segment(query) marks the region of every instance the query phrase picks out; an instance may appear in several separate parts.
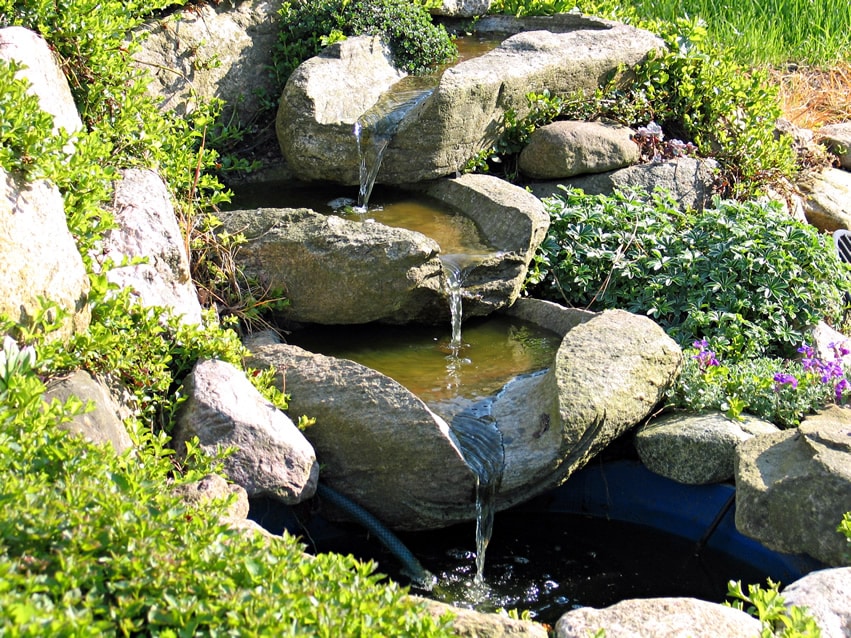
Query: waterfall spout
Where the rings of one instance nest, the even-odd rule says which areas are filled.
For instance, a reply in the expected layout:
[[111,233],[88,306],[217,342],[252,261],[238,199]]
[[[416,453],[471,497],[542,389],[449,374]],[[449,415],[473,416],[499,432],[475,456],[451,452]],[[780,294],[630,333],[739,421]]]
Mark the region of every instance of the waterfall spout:
[[360,160],[359,175],[358,212],[367,212],[369,200],[387,147],[404,119],[434,91],[432,87],[427,89],[418,88],[399,90],[391,90],[384,94],[377,103],[362,115],[354,125],[354,131]]
[[483,585],[484,579],[485,553],[491,537],[495,510],[494,505],[494,497],[501,481],[505,460],[502,436],[494,419],[490,414],[490,401],[481,401],[455,416],[451,421],[450,429],[456,440],[466,463],[473,471],[476,476],[476,511],[477,515],[476,534],[476,568],[475,585]]

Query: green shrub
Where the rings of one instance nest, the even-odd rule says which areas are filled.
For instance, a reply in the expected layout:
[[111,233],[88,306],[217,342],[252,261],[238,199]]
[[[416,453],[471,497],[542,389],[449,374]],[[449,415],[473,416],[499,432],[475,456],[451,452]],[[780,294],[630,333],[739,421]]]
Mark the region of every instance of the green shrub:
[[747,593],[744,592],[741,582],[729,581],[728,586],[728,596],[734,600],[729,606],[749,613],[761,622],[761,638],[820,638],[821,632],[814,619],[807,609],[793,605],[788,607],[779,591],[779,584],[769,579],[767,589],[757,585],[749,585]]
[[734,62],[727,53],[707,45],[705,25],[697,21],[681,20],[675,23],[662,23],[657,30],[666,42],[667,49],[659,55],[653,55],[636,69],[636,79],[626,91],[626,101],[650,103],[653,110],[647,119],[658,122],[670,137],[677,137],[694,143],[702,155],[712,157],[720,162],[727,182],[725,191],[738,199],[757,193],[762,186],[792,175],[796,169],[794,149],[787,138],[775,138],[775,123],[781,114],[776,86],[771,85],[766,72],[747,68]]
[[454,57],[457,51],[445,29],[433,23],[430,15],[422,4],[405,0],[301,0],[294,2],[284,2],[280,11],[281,30],[278,42],[273,53],[273,67],[279,82],[282,87],[291,73],[301,62],[319,53],[326,44],[347,36],[385,34],[397,67],[411,73],[424,73]]
[[526,284],[531,294],[588,309],[620,308],[652,317],[683,347],[704,337],[725,357],[790,356],[805,339],[806,329],[823,319],[837,323],[842,318],[845,291],[851,290],[850,268],[839,260],[831,244],[812,227],[796,221],[771,204],[715,200],[714,206],[700,213],[681,211],[669,195],[663,193],[619,192],[611,196],[587,196],[579,190],[566,190],[545,202],[551,222],[548,234],[538,251]]

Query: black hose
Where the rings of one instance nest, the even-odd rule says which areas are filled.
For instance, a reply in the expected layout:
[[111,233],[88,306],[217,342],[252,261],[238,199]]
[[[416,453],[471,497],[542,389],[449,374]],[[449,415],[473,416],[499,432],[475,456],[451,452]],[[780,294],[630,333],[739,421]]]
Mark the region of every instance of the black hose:
[[698,554],[702,551],[709,539],[716,530],[732,506],[734,505],[736,496],[735,491],[733,491],[716,515],[714,519],[704,533],[697,543],[695,554]]
[[324,484],[319,483],[317,487],[317,494],[323,499],[342,510],[353,518],[361,525],[377,537],[382,544],[402,563],[404,573],[412,579],[412,583],[422,589],[431,590],[436,580],[434,576],[420,564],[417,559],[395,534],[373,515],[356,503],[340,493]]

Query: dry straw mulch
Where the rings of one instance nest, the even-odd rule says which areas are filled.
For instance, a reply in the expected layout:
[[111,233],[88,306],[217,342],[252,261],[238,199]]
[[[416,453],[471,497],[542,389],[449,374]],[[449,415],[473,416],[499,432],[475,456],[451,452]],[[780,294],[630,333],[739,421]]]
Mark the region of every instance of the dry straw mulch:
[[851,121],[851,63],[844,62],[827,69],[808,67],[798,67],[774,72],[773,77],[780,87],[780,96],[785,118],[800,127],[815,130],[827,124]]

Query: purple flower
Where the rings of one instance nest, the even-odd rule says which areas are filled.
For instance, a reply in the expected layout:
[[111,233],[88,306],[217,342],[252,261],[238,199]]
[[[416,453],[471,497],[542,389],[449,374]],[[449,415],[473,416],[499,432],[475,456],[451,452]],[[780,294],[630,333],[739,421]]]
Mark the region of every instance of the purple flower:
[[798,384],[797,378],[793,375],[789,373],[783,373],[779,372],[774,375],[774,380],[776,385],[776,389],[779,389],[779,386],[786,384],[791,385],[792,389],[797,388]]
[[796,351],[803,354],[807,357],[812,358],[815,353],[814,348],[806,344],[804,344],[796,350]]
[[827,362],[821,362],[820,370],[822,383],[827,383],[833,379],[844,377],[844,372],[841,364],[839,360],[834,360]]
[[[703,372],[708,366],[719,366],[720,364],[714,352],[710,350],[703,349],[704,345],[697,354],[693,356],[693,359],[697,360],[700,368]],[[709,345],[704,340],[703,344]],[[701,342],[695,342],[696,345]]]
[[837,404],[842,402],[842,393],[850,387],[851,387],[847,379],[843,378],[836,384],[835,389],[835,395]]
[[846,356],[851,353],[851,349],[849,349],[847,341],[840,343],[831,343],[827,346],[833,351],[835,358],[840,358]]

